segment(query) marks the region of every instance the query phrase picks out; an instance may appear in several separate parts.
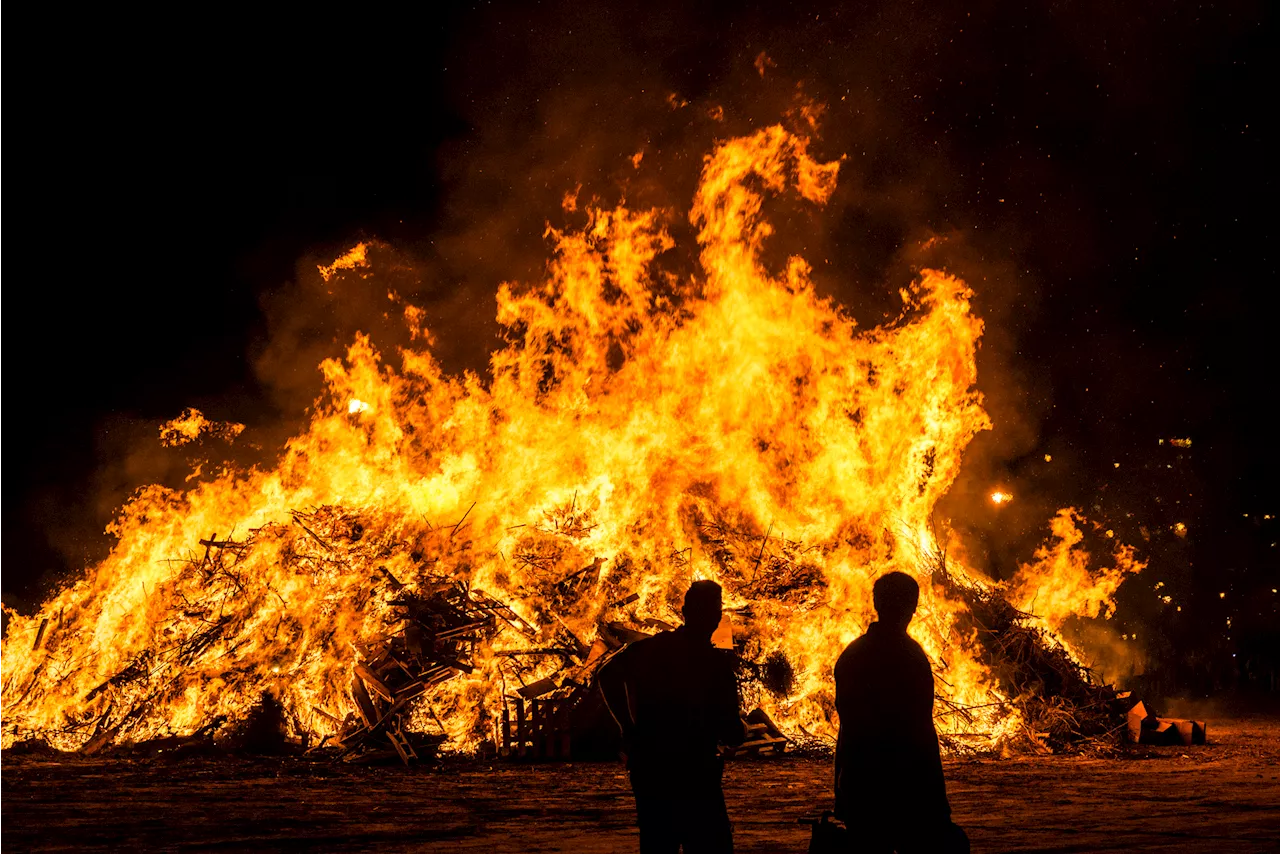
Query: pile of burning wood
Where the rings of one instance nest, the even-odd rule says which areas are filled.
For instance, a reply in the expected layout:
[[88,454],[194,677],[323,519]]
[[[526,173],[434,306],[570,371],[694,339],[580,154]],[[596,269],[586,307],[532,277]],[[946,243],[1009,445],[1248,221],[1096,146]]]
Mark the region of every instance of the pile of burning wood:
[[[638,611],[643,570],[621,559],[605,574],[602,559],[581,559],[573,544],[590,526],[573,505],[543,526],[529,529],[511,556],[524,570],[519,601],[504,602],[459,580],[473,556],[463,523],[419,531],[380,526],[357,513],[330,506],[295,514],[292,525],[266,525],[238,539],[209,536],[163,591],[170,604],[155,627],[156,643],[82,698],[83,711],[65,719],[83,752],[164,735],[164,706],[215,677],[229,695],[254,696],[272,682],[263,675],[298,666],[304,655],[326,663],[309,709],[291,704],[280,727],[311,741],[316,730],[332,732],[310,749],[331,750],[346,760],[423,759],[447,740],[445,723],[436,716],[437,732],[426,733],[444,682],[475,670],[481,653],[490,679],[500,680],[501,707],[496,717],[483,709],[465,738],[509,757],[580,758],[616,756],[619,736],[596,685],[597,670],[627,644],[673,626]],[[1024,723],[1022,750],[1106,750],[1124,740],[1132,727],[1135,742],[1170,737],[1169,731],[1203,739],[1203,726],[1152,719],[1133,729],[1128,696],[1100,683],[1058,643],[993,590],[966,583],[939,559],[930,574],[951,598],[965,603],[981,656]],[[821,592],[821,573],[806,561],[806,548],[782,537],[759,538],[701,519],[699,531],[729,590],[759,607],[792,607]],[[342,614],[378,616],[356,631],[306,623],[256,566],[265,558],[279,567],[276,580],[308,577],[333,586],[311,602],[341,602]],[[749,635],[720,643],[736,660],[745,695],[754,706],[763,692],[784,698],[794,689],[795,675],[785,656],[755,648]],[[748,741],[729,755],[783,752],[790,741],[758,707],[747,716]],[[243,723],[243,705],[209,711],[195,738],[220,737]],[[63,630],[56,625],[37,636],[55,662]],[[941,699],[947,714],[972,717],[974,710]],[[593,626],[585,643],[568,624]],[[964,751],[963,739],[943,737],[950,749]],[[404,584],[386,565],[403,566]],[[239,658],[239,651],[257,647],[253,657]],[[34,677],[26,692],[43,690]]]
[[[1126,740],[1128,728],[1129,692],[1121,692],[1097,679],[1093,672],[1076,660],[1055,638],[1033,624],[1032,617],[1013,606],[995,589],[976,586],[949,571],[944,555],[930,556],[932,577],[946,592],[949,597],[966,603],[966,626],[977,638],[979,657],[997,679],[1009,700],[1021,713],[1022,725],[1017,748],[1037,752],[1110,752]],[[961,739],[942,737],[948,748],[962,753],[967,748]],[[973,710],[943,701],[951,713],[965,719]]]
[[[341,733],[330,743],[327,739],[316,748],[337,747],[339,756],[350,761],[399,757],[406,765],[424,756],[444,740],[443,735],[412,732],[407,725],[413,702],[438,684],[458,674],[472,672],[476,644],[493,639],[504,623],[532,641],[539,637],[536,629],[504,604],[480,591],[454,583],[443,583],[424,592],[404,593],[392,601],[398,625],[385,635],[357,644],[361,660],[353,665],[351,694],[356,711],[341,723]],[[594,682],[598,669],[630,642],[651,636],[616,620],[599,624],[596,641],[590,646],[583,644],[566,628],[561,629],[558,646],[494,651],[496,656],[508,659],[557,657],[565,665],[557,672],[504,693],[501,727],[496,739],[500,757],[536,759],[600,758],[615,755],[620,741]],[[762,709],[756,709],[744,718],[748,739],[741,745],[723,750],[726,756],[781,754],[790,741]],[[399,591],[405,586],[387,572],[388,581]]]
[[[481,650],[502,687],[500,720],[481,713],[476,724],[490,727],[486,741],[501,755],[532,758],[615,757],[620,737],[595,684],[596,671],[627,644],[672,626],[635,612],[641,596],[623,589],[636,578],[617,568],[606,583],[600,558],[565,574],[568,546],[584,523],[573,509],[523,538],[514,559],[525,564],[535,585],[519,588],[528,620],[506,603],[457,579],[449,568],[466,566],[473,558],[463,524],[407,531],[387,527],[337,506],[293,513],[292,525],[269,524],[238,537],[209,535],[156,595],[167,603],[153,614],[155,643],[81,698],[82,709],[59,732],[18,734],[29,738],[70,737],[82,752],[93,753],[115,745],[206,742],[266,744],[276,739],[300,737],[303,747],[353,761],[424,759],[448,739],[433,706],[445,682],[474,671]],[[216,678],[227,702],[208,709],[197,732],[179,737],[169,728],[165,710],[194,688],[202,688]],[[782,752],[789,741],[759,709],[747,719],[750,738],[736,753]],[[295,668],[308,660],[334,663],[308,677],[314,680],[310,705],[276,702],[275,690],[292,690]],[[59,623],[39,633],[36,642],[57,666],[74,640]],[[300,577],[325,587],[321,593],[283,595],[278,587]],[[571,616],[581,626],[584,609],[600,614],[586,643],[565,622]],[[371,623],[354,629],[336,616],[375,614]],[[18,699],[39,698],[46,684],[34,677]],[[303,622],[302,609],[324,607],[320,622]],[[405,567],[414,577],[397,578],[388,565]],[[263,571],[264,560],[274,566],[274,575]],[[316,744],[316,730],[331,732]]]
[[[387,744],[406,765],[418,758],[421,750],[434,748],[446,739],[442,734],[413,733],[407,726],[411,704],[434,686],[458,674],[472,672],[475,644],[497,635],[500,620],[531,638],[536,634],[532,627],[505,605],[479,591],[470,591],[458,582],[444,582],[424,591],[403,593],[391,601],[399,626],[386,634],[355,645],[362,658],[353,665],[351,692],[356,711],[341,723],[343,728],[334,741],[344,759],[388,757]],[[380,569],[397,592],[406,589],[387,569]]]

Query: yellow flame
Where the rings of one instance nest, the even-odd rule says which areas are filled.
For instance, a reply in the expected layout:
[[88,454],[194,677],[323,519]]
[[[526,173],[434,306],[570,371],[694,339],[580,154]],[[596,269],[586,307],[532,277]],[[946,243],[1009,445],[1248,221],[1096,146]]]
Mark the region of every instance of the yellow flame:
[[211,421],[198,409],[188,408],[179,416],[161,425],[160,434],[162,445],[169,447],[181,446],[194,441],[202,435],[208,435],[231,442],[245,429],[245,425],[240,423]]
[[1068,618],[1079,616],[1093,617],[1110,615],[1115,591],[1128,575],[1141,571],[1146,565],[1135,558],[1131,546],[1117,545],[1114,555],[1115,567],[1091,570],[1089,553],[1079,546],[1085,536],[1078,526],[1082,516],[1073,508],[1063,508],[1051,521],[1051,539],[1036,550],[1033,561],[1021,565],[1011,584],[1012,601],[1021,609],[1034,613],[1047,626],[1056,632]]

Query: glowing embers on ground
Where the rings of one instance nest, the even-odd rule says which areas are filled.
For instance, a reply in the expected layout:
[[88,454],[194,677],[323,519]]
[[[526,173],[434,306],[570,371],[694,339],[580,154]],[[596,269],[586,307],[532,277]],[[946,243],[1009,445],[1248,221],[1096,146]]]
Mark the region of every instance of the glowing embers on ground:
[[[62,747],[190,733],[243,719],[266,691],[276,697],[295,731],[332,737],[354,713],[350,676],[362,650],[397,631],[394,598],[454,583],[493,598],[534,629],[531,637],[501,620],[477,639],[466,666],[416,697],[409,725],[435,729],[463,750],[491,737],[506,686],[567,676],[563,660],[510,652],[554,647],[586,659],[606,624],[644,628],[676,621],[680,595],[694,578],[711,577],[724,585],[737,653],[762,671],[788,674],[747,684],[747,707],[760,706],[786,730],[826,738],[835,732],[831,667],[841,648],[872,620],[871,581],[888,570],[905,570],[926,581],[914,633],[934,661],[942,703],[957,713],[939,718],[942,730],[984,746],[1021,731],[1024,721],[974,640],[965,597],[930,581],[934,506],[956,477],[965,446],[988,423],[976,386],[975,352],[982,329],[963,281],[928,269],[903,292],[903,315],[891,324],[861,331],[840,307],[816,295],[803,258],[768,271],[759,259],[772,228],[762,215],[762,192],[792,192],[821,205],[834,189],[839,163],[814,160],[805,139],[774,126],[721,144],[706,160],[690,216],[699,234],[697,247],[677,246],[656,210],[585,208],[585,227],[550,232],[554,251],[542,283],[500,288],[496,308],[511,344],[491,355],[492,380],[445,374],[428,348],[401,351],[395,366],[359,335],[344,358],[321,363],[328,389],[306,431],[288,441],[275,468],[230,472],[183,492],[148,486],[127,506],[111,529],[118,541],[110,556],[30,616],[13,615],[4,646],[4,742],[39,734]],[[1021,574],[1019,596],[1054,582],[1054,615],[1103,612],[1120,574],[1096,579],[1074,553],[1075,516],[1057,518],[1053,545]],[[321,269],[327,285],[378,274],[372,243]],[[661,252],[697,252],[703,275],[676,283],[652,270]],[[947,576],[989,599],[1003,597],[952,561]],[[424,312],[409,308],[405,322],[419,324]]]

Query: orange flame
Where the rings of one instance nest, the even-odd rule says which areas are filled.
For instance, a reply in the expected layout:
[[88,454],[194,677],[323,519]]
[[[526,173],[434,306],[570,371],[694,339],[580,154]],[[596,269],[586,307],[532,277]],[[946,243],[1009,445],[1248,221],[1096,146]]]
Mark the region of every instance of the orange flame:
[[[924,574],[922,557],[939,549],[930,526],[935,505],[956,478],[966,444],[990,425],[976,390],[975,353],[982,330],[963,281],[930,269],[902,291],[903,313],[895,322],[861,331],[839,306],[813,292],[808,261],[792,256],[781,271],[766,270],[760,253],[773,228],[762,215],[763,192],[792,192],[817,205],[831,197],[841,163],[814,160],[804,139],[777,126],[725,142],[707,157],[692,208],[703,273],[696,281],[669,281],[652,270],[656,257],[676,247],[657,210],[589,209],[584,229],[548,232],[555,250],[544,281],[532,287],[501,286],[496,309],[511,343],[491,357],[492,381],[443,373],[424,335],[392,365],[360,334],[343,358],[320,365],[328,387],[307,430],[288,442],[275,468],[228,472],[182,493],[151,485],[138,493],[110,529],[119,540],[108,558],[29,617],[14,614],[3,648],[4,744],[36,733],[67,749],[97,738],[128,740],[194,732],[220,719],[239,720],[269,689],[301,731],[329,735],[352,709],[348,677],[359,645],[388,631],[393,578],[412,591],[449,578],[500,599],[542,634],[533,639],[507,626],[477,654],[473,672],[437,686],[417,707],[418,726],[444,726],[455,747],[469,748],[488,736],[512,659],[492,652],[533,647],[565,629],[590,644],[601,620],[678,622],[679,597],[693,578],[715,578],[724,586],[734,642],[754,656],[784,655],[797,675],[788,693],[750,697],[789,729],[829,738],[835,730],[831,668],[839,650],[871,622],[870,582],[889,569]],[[955,626],[956,605],[924,579],[914,634],[929,654],[951,701],[981,706],[966,728],[996,740],[1015,721]],[[1066,567],[1051,614],[1098,610],[1120,581],[1112,574],[1095,583],[1072,551],[1070,510],[1053,521],[1059,545],[1036,560]],[[587,567],[587,594],[567,603],[557,599],[557,584]],[[320,272],[368,265],[363,243]],[[1051,588],[1029,570],[1022,595]],[[534,678],[555,675],[551,663],[535,666]]]

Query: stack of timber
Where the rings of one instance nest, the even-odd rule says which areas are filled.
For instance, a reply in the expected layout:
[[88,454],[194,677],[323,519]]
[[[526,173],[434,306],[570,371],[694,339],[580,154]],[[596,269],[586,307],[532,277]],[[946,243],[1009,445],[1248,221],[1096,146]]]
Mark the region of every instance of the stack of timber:
[[[353,665],[351,693],[356,711],[345,720],[336,744],[346,760],[382,758],[392,752],[408,765],[445,740],[444,734],[413,733],[406,726],[412,702],[436,685],[460,673],[471,673],[475,646],[497,634],[500,620],[527,634],[533,629],[510,609],[480,591],[471,591],[457,582],[443,582],[434,588],[403,594],[392,601],[399,624],[391,633],[356,645],[361,658]],[[400,582],[383,569],[394,588],[402,590]]]

